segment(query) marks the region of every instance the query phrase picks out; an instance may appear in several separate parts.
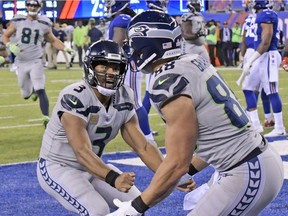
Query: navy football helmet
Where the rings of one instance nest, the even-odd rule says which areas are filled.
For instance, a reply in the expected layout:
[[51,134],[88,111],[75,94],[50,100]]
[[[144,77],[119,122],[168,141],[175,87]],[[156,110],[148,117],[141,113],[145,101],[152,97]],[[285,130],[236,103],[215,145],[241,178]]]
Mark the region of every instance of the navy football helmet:
[[251,5],[252,3],[253,7],[256,11],[262,9],[272,8],[273,6],[273,0],[251,0]]
[[105,0],[105,7],[107,11],[107,16],[110,17],[114,15],[118,12],[123,10],[128,7],[130,7],[130,0]]
[[[100,93],[104,95],[109,96],[113,95],[119,87],[123,85],[128,66],[128,60],[121,46],[114,42],[110,40],[101,40],[92,44],[88,49],[85,56],[84,61],[84,80],[92,87],[96,88]],[[105,72],[95,71],[95,67],[100,64],[103,65],[111,64],[115,64],[119,68],[119,72],[117,75],[113,74],[109,74]],[[100,79],[105,81],[100,82]],[[108,85],[113,87],[107,87]]]
[[[40,0],[26,0],[26,8],[28,15],[33,16],[37,16],[39,14],[42,7],[42,1]],[[34,8],[27,8],[30,6],[34,6]]]
[[146,0],[146,4],[149,9],[154,9],[166,12],[167,10],[167,6],[169,2],[169,0]]
[[171,58],[176,57],[181,55],[181,29],[174,18],[167,14],[161,11],[157,10],[149,10],[141,13],[135,16],[131,21],[128,27],[128,36],[129,44],[131,48],[131,54],[134,61],[139,70],[141,70],[147,73],[148,67],[150,65],[158,60]]
[[189,0],[187,3],[187,8],[189,9],[191,13],[200,12],[202,6],[201,5],[201,1],[199,0]]

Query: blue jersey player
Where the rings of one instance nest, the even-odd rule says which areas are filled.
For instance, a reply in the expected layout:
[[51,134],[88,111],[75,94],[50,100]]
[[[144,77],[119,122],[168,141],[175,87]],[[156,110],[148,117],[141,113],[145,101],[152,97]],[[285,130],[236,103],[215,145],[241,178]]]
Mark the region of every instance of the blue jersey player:
[[[131,19],[136,13],[130,8],[130,1],[124,0],[114,0],[116,1],[107,0],[105,5],[108,11],[108,16],[112,17],[109,27],[108,34],[109,39],[114,41],[123,46],[124,42],[126,39],[126,29]],[[136,73],[137,71],[134,61],[130,58],[130,70],[128,70],[125,80],[125,84],[129,86],[133,89],[134,95],[134,105],[139,121],[140,127],[147,139],[154,141],[152,133],[150,129],[147,110],[145,108],[142,103],[141,92],[141,86],[143,74],[141,73]]]
[[[281,62],[281,57],[277,48],[279,38],[278,23],[278,16],[274,10],[270,9],[273,5],[273,1],[263,1],[253,0],[251,2],[257,14],[255,22],[255,28],[254,47],[255,51],[243,66],[243,73],[249,77],[250,77],[246,84],[245,97],[249,99],[249,103],[248,107],[256,109],[257,107],[257,99],[254,92],[261,85],[264,91],[268,96],[271,103],[275,121],[275,128],[269,133],[264,136],[271,137],[286,135],[286,131],[283,124],[282,109],[282,103],[278,92],[279,74],[278,68]],[[250,69],[251,66],[257,68],[257,70]]]

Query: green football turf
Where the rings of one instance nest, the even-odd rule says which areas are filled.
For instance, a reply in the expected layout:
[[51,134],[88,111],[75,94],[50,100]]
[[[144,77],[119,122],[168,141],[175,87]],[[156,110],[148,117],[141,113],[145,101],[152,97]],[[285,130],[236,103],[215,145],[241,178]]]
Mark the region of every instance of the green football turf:
[[[0,68],[0,150],[0,164],[29,161],[33,161],[37,159],[44,130],[41,119],[41,114],[39,106],[39,101],[33,102],[31,99],[25,100],[21,97],[19,88],[17,84],[17,78],[15,73],[10,72],[8,68]],[[50,115],[57,99],[59,91],[67,85],[81,79],[83,69],[78,68],[74,68],[70,70],[66,70],[64,65],[59,65],[57,70],[46,70],[46,89],[50,102]],[[242,72],[238,69],[228,68],[217,68],[223,76],[228,84],[235,93],[241,103],[245,108],[245,102],[243,99],[243,94],[240,87],[237,86],[235,82]],[[280,72],[280,86],[279,90],[283,104],[283,117],[285,126],[288,130],[287,112],[288,94],[287,88],[288,86],[288,74],[282,70]],[[164,146],[164,139],[165,127],[163,122],[153,109],[150,112],[149,119],[152,130],[157,130],[159,135],[154,137],[159,146]],[[120,136],[116,136],[118,137],[107,145],[105,152],[113,152],[129,150],[131,149],[125,144]],[[264,121],[264,117],[261,104],[258,112],[262,122]],[[143,93],[145,88],[145,83],[143,80]],[[267,128],[264,133],[269,132]],[[215,122],[215,124],[220,124],[220,122]]]

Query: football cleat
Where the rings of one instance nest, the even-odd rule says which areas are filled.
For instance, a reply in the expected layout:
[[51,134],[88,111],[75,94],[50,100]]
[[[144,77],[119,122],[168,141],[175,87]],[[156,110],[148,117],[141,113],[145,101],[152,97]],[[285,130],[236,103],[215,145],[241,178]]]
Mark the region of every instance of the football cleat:
[[270,120],[266,119],[263,124],[263,125],[265,128],[269,128],[274,127],[275,123],[273,119]]
[[264,135],[264,137],[273,137],[282,136],[286,136],[286,132],[285,128],[279,129],[278,128],[276,129],[277,128],[273,129],[270,133]]
[[48,116],[43,116],[42,119],[44,127],[46,128],[48,123],[50,119]]

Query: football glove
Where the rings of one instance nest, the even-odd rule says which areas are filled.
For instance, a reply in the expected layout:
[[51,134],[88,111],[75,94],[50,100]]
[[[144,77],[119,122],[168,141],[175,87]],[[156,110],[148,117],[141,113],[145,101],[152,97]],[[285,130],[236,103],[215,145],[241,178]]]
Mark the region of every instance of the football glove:
[[244,76],[246,76],[250,74],[250,69],[252,65],[253,64],[249,61],[247,61],[243,66],[243,72],[242,72]]
[[204,29],[199,30],[196,34],[197,37],[206,36],[208,34],[208,30],[206,28],[202,28]]
[[6,46],[10,51],[11,52],[15,55],[17,56],[20,52],[21,51],[18,45],[13,43],[8,42],[6,45]]
[[65,46],[64,51],[71,55],[71,57],[75,57],[76,53],[75,50],[74,50],[70,48],[66,47]]
[[139,213],[132,205],[132,201],[121,202],[119,199],[115,199],[113,200],[114,204],[119,208],[117,210],[105,216],[128,216],[126,215],[133,216],[141,216],[142,214],[143,213]]
[[1,56],[0,57],[0,65],[1,65],[5,62],[5,58]]
[[282,63],[282,68],[286,71],[288,72],[288,57],[284,57]]

